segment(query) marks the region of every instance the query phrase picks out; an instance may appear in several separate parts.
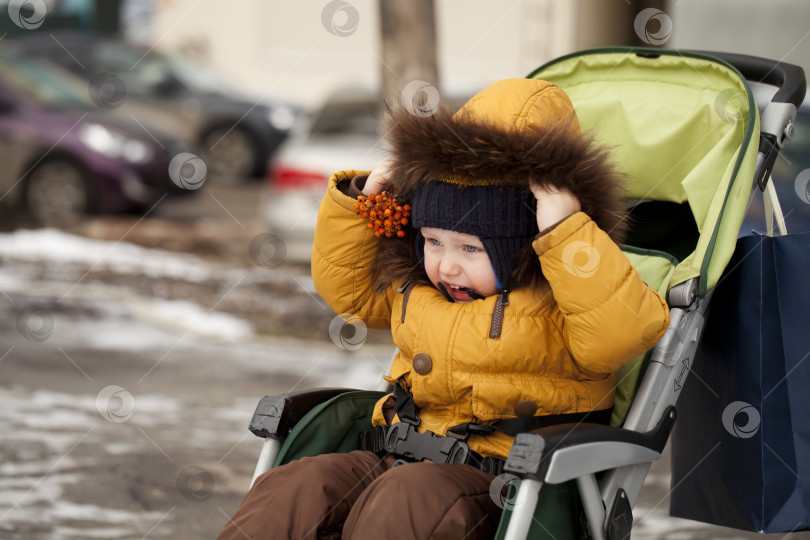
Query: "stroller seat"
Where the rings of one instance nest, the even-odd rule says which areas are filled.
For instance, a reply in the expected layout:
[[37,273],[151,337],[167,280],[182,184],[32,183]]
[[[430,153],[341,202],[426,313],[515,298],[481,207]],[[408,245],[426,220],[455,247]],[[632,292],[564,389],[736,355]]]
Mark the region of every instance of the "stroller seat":
[[[671,325],[654,349],[623,366],[617,374],[617,392],[611,425],[564,424],[518,434],[504,468],[503,478],[514,486],[496,538],[568,538],[580,535],[578,508],[583,508],[589,535],[596,539],[628,538],[632,524],[632,509],[652,461],[660,457],[677,415],[675,407],[701,334],[712,293],[733,252],[752,186],[763,185],[806,90],[802,69],[754,57],[658,49],[612,48],[582,51],[553,60],[530,74],[530,78],[549,80],[564,89],[573,103],[583,130],[610,147],[616,165],[628,176],[626,197],[631,219],[630,233],[622,249],[643,280],[668,299]],[[294,395],[264,397],[254,416],[250,430],[266,440],[254,477],[268,469],[308,455],[355,450],[358,432],[370,428],[371,408],[384,392],[321,389]],[[765,110],[760,134],[760,116],[746,78],[777,85],[780,89]]]

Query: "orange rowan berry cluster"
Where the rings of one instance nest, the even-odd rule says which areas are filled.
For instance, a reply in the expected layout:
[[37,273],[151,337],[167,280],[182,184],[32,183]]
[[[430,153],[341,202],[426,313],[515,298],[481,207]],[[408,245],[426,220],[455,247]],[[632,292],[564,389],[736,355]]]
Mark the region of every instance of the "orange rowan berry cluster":
[[375,236],[400,237],[405,237],[405,228],[409,222],[411,211],[411,206],[403,201],[397,196],[386,191],[379,194],[372,194],[368,196],[359,196],[355,205],[355,209],[361,218],[369,220],[368,227],[375,231]]

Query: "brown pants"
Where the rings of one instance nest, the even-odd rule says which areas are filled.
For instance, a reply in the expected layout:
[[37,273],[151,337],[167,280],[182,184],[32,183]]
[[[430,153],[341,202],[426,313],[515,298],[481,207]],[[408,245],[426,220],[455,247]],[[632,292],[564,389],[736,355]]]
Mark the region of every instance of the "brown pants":
[[367,539],[406,540],[493,538],[502,511],[490,495],[490,485],[495,477],[467,465],[449,465],[426,462],[408,464],[392,468],[394,457],[383,459],[370,452],[355,451],[347,454],[329,454],[299,460],[269,471],[258,478],[238,509],[219,536],[218,540],[301,539]]

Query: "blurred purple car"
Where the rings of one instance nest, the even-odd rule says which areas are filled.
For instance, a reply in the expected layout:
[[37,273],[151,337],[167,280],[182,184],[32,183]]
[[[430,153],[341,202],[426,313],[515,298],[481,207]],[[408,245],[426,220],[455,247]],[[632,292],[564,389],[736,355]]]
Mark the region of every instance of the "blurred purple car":
[[36,218],[45,223],[68,222],[85,213],[97,211],[104,212],[143,211],[170,194],[185,192],[173,183],[168,174],[170,160],[185,149],[174,137],[146,128],[98,107],[90,100],[87,84],[49,65],[11,54],[0,55],[0,164],[0,204],[26,206]]

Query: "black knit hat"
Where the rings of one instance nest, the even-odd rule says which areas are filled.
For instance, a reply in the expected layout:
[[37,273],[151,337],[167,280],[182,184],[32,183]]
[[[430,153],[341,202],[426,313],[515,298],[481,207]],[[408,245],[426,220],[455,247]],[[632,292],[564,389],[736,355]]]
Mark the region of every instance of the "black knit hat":
[[[596,143],[591,135],[583,137],[573,105],[563,90],[549,82],[529,79],[510,79],[497,82],[481,91],[456,112],[440,106],[431,116],[413,115],[411,109],[403,107],[391,110],[382,133],[393,157],[388,170],[395,191],[412,205],[411,221],[419,241],[416,246],[384,241],[375,258],[376,285],[382,290],[391,285],[409,282],[430,283],[419,258],[423,256],[424,241],[418,233],[420,226],[435,226],[473,234],[481,238],[500,283],[512,290],[547,283],[541,271],[539,258],[529,246],[536,232],[535,201],[530,198],[530,179],[537,179],[544,187],[569,190],[580,202],[582,210],[617,243],[621,242],[627,227],[626,210],[622,195],[625,191],[625,177],[614,168],[611,151]],[[510,255],[517,252],[519,260],[513,261]],[[432,209],[433,201],[442,205]]]
[[535,210],[536,203],[533,194],[524,186],[500,185],[464,185],[443,179],[423,184],[415,190],[411,201],[413,226],[417,229],[416,247],[419,258],[424,256],[424,237],[417,231],[422,227],[438,228],[473,235],[479,238],[484,246],[501,288],[509,288],[516,254],[531,242],[538,232]]

